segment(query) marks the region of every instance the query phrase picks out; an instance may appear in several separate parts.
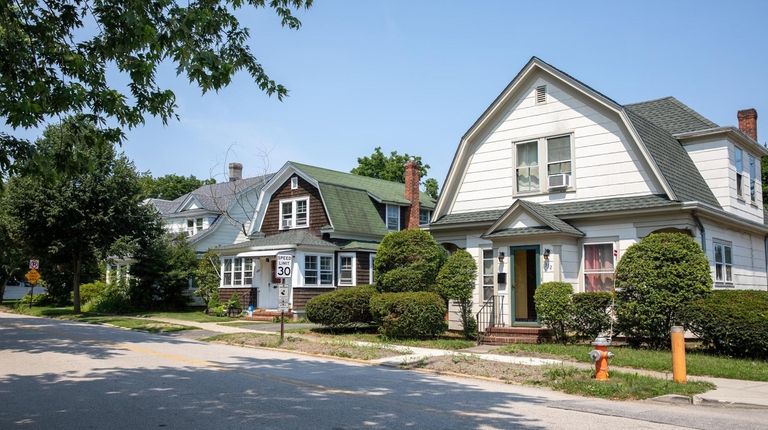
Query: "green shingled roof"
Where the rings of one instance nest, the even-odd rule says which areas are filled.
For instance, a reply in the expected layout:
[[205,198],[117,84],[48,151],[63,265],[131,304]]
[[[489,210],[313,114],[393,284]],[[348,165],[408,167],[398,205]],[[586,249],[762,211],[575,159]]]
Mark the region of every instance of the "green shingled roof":
[[344,187],[321,182],[319,186],[329,215],[335,230],[341,232],[351,232],[382,236],[387,233],[384,222],[372,202],[367,192],[363,190]]
[[[401,183],[341,172],[294,162],[288,162],[305,173],[311,176],[319,183],[341,186],[353,189],[366,191],[382,202],[403,205],[407,205],[411,202],[405,199],[405,185]],[[420,196],[420,206],[424,209],[433,210],[436,202],[427,194],[421,191]]]
[[263,247],[268,248],[310,246],[320,247],[337,248],[335,244],[328,242],[304,229],[298,229],[281,232],[277,234],[264,237],[258,237],[245,242],[236,243],[231,245],[220,246],[214,249],[218,251],[239,250],[254,247]]

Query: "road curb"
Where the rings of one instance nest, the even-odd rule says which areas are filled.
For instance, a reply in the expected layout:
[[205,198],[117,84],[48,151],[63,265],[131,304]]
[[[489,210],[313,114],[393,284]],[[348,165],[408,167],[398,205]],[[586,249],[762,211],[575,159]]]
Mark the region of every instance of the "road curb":
[[718,408],[731,408],[754,409],[768,409],[768,406],[743,402],[733,402],[708,398],[698,395],[689,396],[674,394],[669,394],[647,399],[654,402],[681,405],[689,405]]

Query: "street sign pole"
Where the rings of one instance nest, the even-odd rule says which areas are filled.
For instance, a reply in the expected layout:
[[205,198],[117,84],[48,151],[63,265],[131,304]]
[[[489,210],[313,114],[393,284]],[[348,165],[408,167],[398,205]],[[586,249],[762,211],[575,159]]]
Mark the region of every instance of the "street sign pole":
[[[284,340],[284,311],[282,307],[281,306],[280,327],[280,341],[281,345]],[[281,278],[281,286],[284,287],[285,285],[285,278]]]

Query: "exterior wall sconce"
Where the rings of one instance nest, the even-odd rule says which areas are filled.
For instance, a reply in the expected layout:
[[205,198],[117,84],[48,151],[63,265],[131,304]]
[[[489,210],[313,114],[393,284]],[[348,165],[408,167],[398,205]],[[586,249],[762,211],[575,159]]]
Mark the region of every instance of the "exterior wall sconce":
[[498,260],[500,264],[499,271],[497,274],[497,283],[500,285],[505,285],[507,281],[506,278],[506,273],[503,272],[504,268],[504,264],[505,254],[504,252],[499,252],[498,259]]
[[500,261],[498,262],[503,264],[504,262],[505,257],[505,253],[503,252],[499,252],[498,259]]
[[545,248],[543,255],[542,254],[544,261],[544,271],[549,270],[550,266],[550,258],[551,250],[547,248],[546,250]]

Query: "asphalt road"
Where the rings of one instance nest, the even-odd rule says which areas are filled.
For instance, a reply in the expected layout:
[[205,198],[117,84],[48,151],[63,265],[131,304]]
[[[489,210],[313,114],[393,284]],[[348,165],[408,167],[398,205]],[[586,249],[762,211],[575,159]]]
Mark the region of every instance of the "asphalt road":
[[370,428],[459,429],[638,429],[699,428],[758,429],[768,424],[768,411],[705,408],[700,406],[675,406],[644,402],[613,402],[580,398],[540,389],[393,369],[272,351],[207,344],[176,337],[154,335],[86,324],[0,314],[0,428],[93,429],[225,429],[345,429]]

